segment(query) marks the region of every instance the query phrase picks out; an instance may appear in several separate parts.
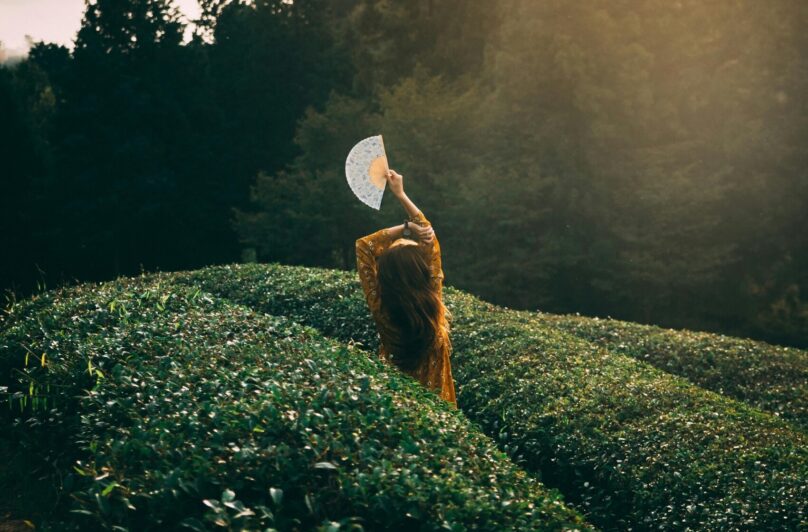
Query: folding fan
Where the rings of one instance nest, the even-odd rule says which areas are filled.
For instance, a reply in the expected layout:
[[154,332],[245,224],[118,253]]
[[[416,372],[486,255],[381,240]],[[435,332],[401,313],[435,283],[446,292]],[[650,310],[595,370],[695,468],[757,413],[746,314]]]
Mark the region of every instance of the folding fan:
[[388,164],[383,142],[382,135],[376,135],[364,139],[356,144],[350,151],[347,158],[345,168],[347,180],[352,191],[361,201],[369,206],[379,210],[387,182],[386,173],[388,169]]

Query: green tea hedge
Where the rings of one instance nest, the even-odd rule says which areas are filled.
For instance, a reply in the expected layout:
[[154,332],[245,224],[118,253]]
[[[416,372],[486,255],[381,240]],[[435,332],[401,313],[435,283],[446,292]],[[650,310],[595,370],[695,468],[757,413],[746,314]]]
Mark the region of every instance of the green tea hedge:
[[[454,315],[453,362],[459,408],[501,443],[501,447],[548,485],[559,487],[569,500],[583,508],[591,522],[605,529],[624,530],[789,530],[807,526],[805,504],[808,499],[808,439],[786,423],[753,407],[701,388],[629,356],[617,354],[575,336],[541,324],[523,314],[492,305],[447,286],[444,299]],[[354,272],[265,264],[223,266],[173,274],[176,279],[262,311],[285,314],[343,340],[360,340],[373,351],[379,343]]]
[[221,300],[193,286],[175,285],[159,279],[135,278],[48,292],[13,306],[0,329],[0,383],[9,403],[0,410],[0,436],[7,461],[0,482],[8,504],[43,530],[413,530],[573,530],[593,528],[564,504],[557,490],[548,490],[518,467],[458,411],[413,380],[375,359],[368,352],[324,338],[316,330]]
[[574,315],[557,315],[536,312],[531,314],[539,323],[558,328],[607,347],[611,351],[631,356],[649,363],[665,371],[685,377],[700,386],[742,401],[787,420],[804,430],[808,428],[808,352],[799,349],[768,344],[764,342],[709,333],[668,329],[612,319],[591,318]]

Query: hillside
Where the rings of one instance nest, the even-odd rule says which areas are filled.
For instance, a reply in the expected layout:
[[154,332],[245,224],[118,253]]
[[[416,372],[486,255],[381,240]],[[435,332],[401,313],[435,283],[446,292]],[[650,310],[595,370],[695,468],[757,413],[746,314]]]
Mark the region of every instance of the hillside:
[[[535,316],[498,307],[447,286],[444,298],[453,315],[453,365],[459,408],[531,474],[563,492],[567,500],[583,509],[589,520],[601,528],[618,530],[671,528],[780,530],[805,525],[808,494],[808,436],[796,426],[753,406],[700,387],[686,379],[535,320]],[[213,267],[197,271],[171,274],[176,281],[203,288],[229,300],[268,313],[282,313],[340,340],[359,342],[373,352],[379,341],[354,272],[268,264],[248,264]]]
[[[778,359],[780,371],[772,374],[764,343],[741,372],[717,363],[708,375],[728,389],[735,380],[761,374],[771,386],[802,385],[792,397],[774,394],[775,412],[765,410],[753,400],[717,393],[695,384],[702,371],[663,372],[665,348],[655,350],[653,365],[643,360],[648,348],[619,347],[649,344],[639,332],[614,346],[570,329],[594,327],[591,322],[504,309],[447,286],[444,297],[453,314],[453,364],[460,412],[452,412],[416,382],[375,360],[378,339],[354,273],[274,264],[215,266],[196,271],[156,274],[43,294],[12,307],[0,331],[0,367],[12,408],[2,415],[17,457],[12,473],[32,468],[47,480],[29,483],[16,503],[33,511],[35,495],[67,512],[67,503],[44,489],[82,460],[70,475],[77,513],[99,527],[153,525],[159,521],[142,522],[144,504],[159,519],[204,528],[223,520],[308,527],[350,523],[423,522],[426,530],[445,520],[453,530],[497,528],[497,522],[521,529],[585,528],[585,520],[604,530],[727,529],[784,530],[806,526],[808,439],[800,423],[805,352],[796,351]],[[298,496],[285,513],[274,506],[276,496],[258,487],[281,481]],[[698,345],[682,345],[675,359],[706,357],[710,338]],[[31,463],[32,449],[48,460]],[[384,493],[379,508],[369,493]],[[58,417],[48,412],[56,399]],[[425,474],[442,466],[441,475]],[[735,389],[755,390],[749,383]]]
[[11,407],[0,409],[0,443],[5,460],[0,472],[4,513],[31,520],[40,530],[206,530],[226,528],[236,530],[498,530],[591,530],[578,513],[564,505],[562,497],[516,467],[476,426],[413,380],[394,371],[355,346],[346,346],[282,316],[270,316],[166,279],[138,278],[47,292],[15,305],[5,317],[0,335],[0,383]]
[[667,329],[656,326],[639,324],[620,320],[591,318],[575,315],[557,315],[546,313],[528,313],[540,323],[569,332],[579,337],[596,343],[614,352],[628,355],[651,364],[665,371],[685,377],[702,387],[739,400],[787,420],[804,431],[808,429],[808,352],[791,347],[778,346],[755,340],[737,338],[705,332]]

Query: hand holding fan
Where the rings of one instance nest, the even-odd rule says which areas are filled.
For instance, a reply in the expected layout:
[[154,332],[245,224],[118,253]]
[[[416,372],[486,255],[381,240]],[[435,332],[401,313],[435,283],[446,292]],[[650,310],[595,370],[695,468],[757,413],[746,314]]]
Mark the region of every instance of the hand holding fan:
[[381,134],[363,139],[350,150],[347,158],[345,168],[347,180],[352,191],[361,201],[369,206],[379,210],[387,181],[386,174],[389,168]]

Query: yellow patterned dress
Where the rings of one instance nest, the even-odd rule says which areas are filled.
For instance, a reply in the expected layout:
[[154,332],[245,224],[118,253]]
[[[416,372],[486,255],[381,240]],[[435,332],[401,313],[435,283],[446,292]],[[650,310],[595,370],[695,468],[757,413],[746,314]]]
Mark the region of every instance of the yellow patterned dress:
[[[382,229],[356,241],[357,267],[362,287],[381,339],[379,353],[382,360],[392,365],[387,344],[390,344],[391,331],[395,331],[396,327],[381,310],[381,300],[377,283],[377,267],[376,260],[395,240],[388,229]],[[437,335],[422,364],[411,373],[407,373],[417,380],[428,389],[433,390],[442,398],[457,408],[454,383],[451,369],[450,358],[452,347],[448,330],[442,329],[441,334]],[[420,242],[418,247],[422,250],[431,270],[431,287],[442,297],[442,292],[444,275],[442,268],[440,246],[436,235],[430,244]],[[425,227],[432,225],[420,210],[416,216],[408,218],[412,222]]]

